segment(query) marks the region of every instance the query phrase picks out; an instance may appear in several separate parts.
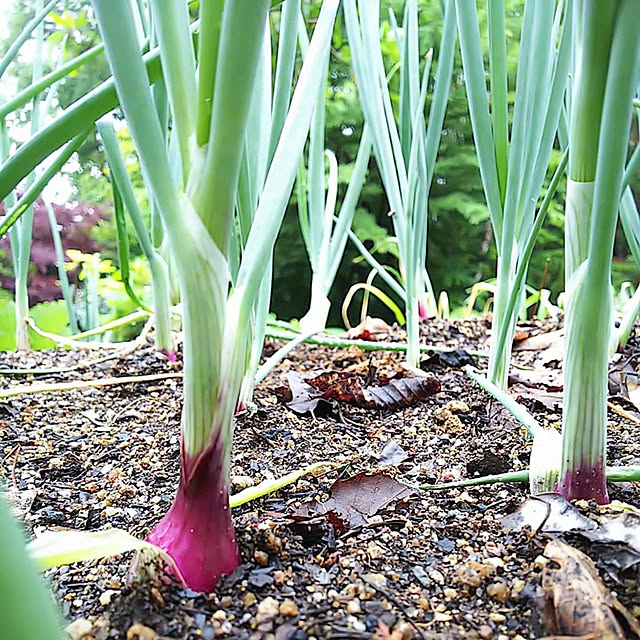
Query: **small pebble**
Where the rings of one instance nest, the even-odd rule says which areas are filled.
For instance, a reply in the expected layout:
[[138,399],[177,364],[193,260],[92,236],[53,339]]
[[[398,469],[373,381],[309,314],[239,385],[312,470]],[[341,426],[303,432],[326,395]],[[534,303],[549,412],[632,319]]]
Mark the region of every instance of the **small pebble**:
[[495,623],[497,624],[501,624],[505,622],[506,621],[506,617],[502,614],[495,612],[491,612],[489,616],[490,620]]
[[128,630],[126,636],[127,640],[156,640],[157,636],[156,632],[152,629],[139,623],[135,623]]
[[500,602],[504,602],[509,599],[510,595],[510,591],[507,585],[503,582],[496,582],[487,586],[487,594],[494,599]]
[[150,592],[152,600],[157,607],[161,609],[165,607],[165,602],[164,598],[160,592],[157,587],[152,587]]
[[225,611],[219,609],[219,610],[215,611],[212,617],[215,620],[222,621],[226,620],[226,615]]
[[361,632],[361,633],[366,631],[367,629],[365,623],[357,619],[352,622],[352,626],[355,631]]
[[491,627],[487,625],[481,625],[478,630],[478,636],[484,640],[487,640],[493,637],[493,631]]
[[298,605],[292,600],[288,599],[280,604],[279,609],[279,614],[288,617],[294,617],[298,615]]
[[66,633],[74,640],[80,640],[92,633],[93,625],[87,618],[79,618],[74,621],[65,627]]
[[271,620],[277,616],[279,612],[278,601],[271,597],[267,597],[259,603],[256,619],[259,623]]
[[261,550],[254,550],[254,559],[257,564],[261,566],[266,567],[269,561],[268,554]]
[[257,601],[256,596],[251,592],[246,592],[242,598],[243,604],[246,608],[247,607],[254,605]]
[[237,475],[231,477],[231,483],[235,490],[242,490],[254,486],[254,482],[252,478],[248,476],[244,475]]
[[346,611],[350,614],[354,614],[361,613],[362,609],[361,608],[360,600],[357,598],[349,601],[346,606]]
[[102,593],[101,594],[99,598],[99,602],[104,606],[106,606],[110,604],[114,595],[118,592],[117,591],[108,589],[109,590],[106,590]]
[[428,575],[434,582],[440,585],[443,585],[445,581],[445,577],[444,576],[441,572],[436,569],[432,569],[434,570],[429,571]]
[[387,583],[387,579],[384,575],[375,573],[367,573],[362,576],[365,581],[373,584],[378,587],[385,587]]

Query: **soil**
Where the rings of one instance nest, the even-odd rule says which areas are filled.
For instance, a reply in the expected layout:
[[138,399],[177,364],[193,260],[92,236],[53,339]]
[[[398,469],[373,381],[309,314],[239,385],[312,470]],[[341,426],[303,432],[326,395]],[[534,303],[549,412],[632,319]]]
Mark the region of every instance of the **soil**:
[[[152,570],[134,572],[130,555],[52,569],[46,575],[68,623],[85,618],[85,638],[126,640],[240,638],[256,640],[369,639],[537,638],[544,634],[536,602],[544,560],[541,555],[548,538],[537,532],[504,530],[500,520],[526,500],[528,485],[506,484],[416,492],[369,515],[365,523],[342,530],[331,517],[291,518],[304,502],[327,500],[333,483],[362,473],[387,475],[408,486],[527,469],[531,445],[522,427],[458,368],[425,357],[425,365],[440,381],[441,391],[411,408],[378,411],[345,405],[312,415],[297,415],[279,400],[277,392],[288,369],[303,374],[325,370],[362,372],[394,366],[402,360],[399,354],[300,345],[255,391],[255,406],[237,417],[232,466],[232,492],[319,461],[331,461],[335,465],[322,475],[310,475],[270,495],[233,509],[243,564],[212,593],[196,593]],[[59,528],[90,530],[117,526],[143,538],[171,505],[179,473],[180,379],[170,378],[148,382],[9,398],[0,403],[0,472],[15,510],[32,533]],[[151,343],[124,357],[54,375],[22,376],[19,382],[45,382],[177,372],[181,368],[156,353]],[[480,351],[488,348],[487,320],[431,321],[423,323],[423,342]],[[610,410],[609,465],[639,464],[638,423]],[[60,350],[49,352],[2,354],[0,368],[63,368],[98,358],[102,354]],[[618,583],[601,570],[603,579],[632,613],[640,617],[640,590],[631,568]],[[559,423],[558,399],[537,399],[530,385],[522,400],[541,422]],[[611,485],[611,498],[640,507],[640,488],[631,484]],[[380,452],[391,440],[404,451],[405,458],[393,466],[380,466]],[[529,351],[515,354],[521,371],[535,371],[541,354]],[[638,371],[640,340],[631,341],[625,353]],[[558,329],[554,321],[523,327],[529,333]],[[598,561],[596,550],[568,535],[567,539]],[[13,374],[0,376],[3,389],[19,383]],[[280,343],[267,343],[264,356],[270,355]],[[388,339],[403,338],[396,329]]]

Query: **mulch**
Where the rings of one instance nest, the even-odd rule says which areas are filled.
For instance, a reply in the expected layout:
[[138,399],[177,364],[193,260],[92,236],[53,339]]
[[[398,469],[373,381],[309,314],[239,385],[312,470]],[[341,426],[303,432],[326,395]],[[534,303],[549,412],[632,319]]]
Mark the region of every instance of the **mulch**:
[[[527,485],[507,484],[416,492],[367,516],[365,523],[345,528],[329,516],[294,517],[309,501],[326,502],[333,484],[361,474],[384,474],[408,486],[527,469],[531,445],[523,428],[459,369],[432,357],[425,365],[440,381],[442,391],[409,408],[375,410],[346,405],[300,416],[282,404],[277,393],[287,372],[368,371],[394,367],[402,361],[400,354],[306,346],[299,346],[256,390],[255,405],[237,417],[231,473],[232,493],[318,461],[330,460],[335,466],[321,475],[310,475],[270,495],[234,509],[233,514],[244,563],[212,593],[195,593],[149,567],[142,571],[129,555],[53,569],[45,574],[73,634],[87,638],[136,640],[237,638],[257,640],[368,639],[528,639],[543,636],[538,602],[547,536],[504,529],[500,521],[528,497]],[[0,473],[15,511],[32,534],[58,528],[90,530],[117,526],[143,538],[171,505],[179,472],[180,379],[168,379],[93,389],[18,396],[0,401]],[[2,368],[61,368],[100,356],[72,351],[5,353],[0,359],[0,389],[27,382],[47,382],[180,371],[180,363],[169,363],[148,344],[123,358],[60,374],[21,377],[2,375]],[[423,322],[423,342],[475,350],[488,349],[486,319]],[[609,465],[640,464],[636,423],[610,411]],[[602,578],[634,616],[640,617],[640,592],[633,568],[617,584],[605,573]],[[523,400],[542,422],[559,422],[559,412],[551,405],[528,397]],[[640,507],[640,489],[631,483],[612,486],[610,497]],[[384,448],[402,452],[397,463],[385,466],[379,459]],[[516,354],[521,367],[535,367],[535,353]],[[640,340],[628,345],[638,370]],[[599,559],[587,543],[575,543],[595,560]],[[558,328],[551,321],[533,326],[538,331]],[[281,344],[267,342],[265,357]],[[394,328],[390,340],[403,337]]]

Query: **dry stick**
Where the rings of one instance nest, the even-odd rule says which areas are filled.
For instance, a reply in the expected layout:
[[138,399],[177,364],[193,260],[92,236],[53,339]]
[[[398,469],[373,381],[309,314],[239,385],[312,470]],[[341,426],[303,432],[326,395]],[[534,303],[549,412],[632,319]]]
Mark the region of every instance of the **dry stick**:
[[[27,324],[35,333],[56,343],[56,344],[80,349],[87,350],[112,349],[118,349],[123,343],[89,342],[83,342],[74,338],[69,338],[60,335],[47,332],[39,328],[31,318],[26,319]],[[130,346],[133,342],[126,342],[124,346]]]
[[640,425],[640,419],[639,419],[626,411],[624,409],[613,403],[608,401],[606,406],[622,417],[628,420]]
[[150,316],[138,337],[121,351],[93,360],[82,362],[73,366],[50,369],[0,369],[0,376],[5,375],[55,375],[91,367],[113,359],[117,359],[125,356],[131,353],[143,345],[150,330],[153,324],[153,316]]
[[176,372],[174,373],[168,373],[138,376],[130,376],[107,378],[100,380],[96,380],[65,382],[54,384],[21,385],[13,388],[0,391],[0,398],[4,398],[13,397],[18,395],[76,390],[133,383],[147,382],[173,378],[183,378],[183,372]]
[[374,590],[382,595],[398,608],[406,617],[408,622],[416,631],[422,640],[428,640],[422,629],[418,627],[416,623],[412,620],[410,615],[406,606],[404,605],[386,590],[376,585],[371,581],[360,574],[359,578]]

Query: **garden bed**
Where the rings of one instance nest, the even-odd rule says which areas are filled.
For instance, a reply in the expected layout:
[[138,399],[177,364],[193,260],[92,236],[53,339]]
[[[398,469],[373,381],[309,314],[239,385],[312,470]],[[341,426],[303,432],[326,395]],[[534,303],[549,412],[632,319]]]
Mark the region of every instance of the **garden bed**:
[[[361,514],[363,523],[346,522],[333,514],[305,516],[305,503],[328,500],[333,485],[361,475],[363,488],[376,493],[389,477],[408,486],[527,469],[531,444],[514,418],[470,381],[463,371],[432,358],[425,366],[440,380],[441,391],[413,407],[380,411],[344,405],[312,415],[298,415],[281,402],[276,392],[289,368],[301,374],[330,370],[362,372],[392,367],[402,359],[400,354],[301,345],[256,389],[255,406],[237,417],[232,464],[232,492],[323,460],[333,463],[323,474],[309,475],[275,493],[234,509],[234,519],[244,563],[211,594],[194,593],[155,570],[133,571],[130,556],[73,565],[48,572],[48,578],[76,637],[144,639],[165,638],[251,638],[257,640],[459,638],[535,638],[544,635],[537,606],[547,535],[503,528],[501,521],[528,497],[527,484],[502,484],[432,491],[415,491]],[[0,403],[0,471],[16,511],[32,532],[61,528],[92,530],[114,525],[143,538],[170,506],[179,475],[180,378],[169,377],[146,382],[9,398]],[[54,375],[0,376],[2,388],[25,382],[47,382],[180,372],[180,363],[171,365],[150,344],[124,357]],[[485,320],[433,322],[423,324],[423,342],[481,351],[487,347]],[[609,465],[638,464],[637,423],[610,410]],[[60,369],[96,358],[101,354],[58,351],[2,355],[2,368]],[[603,571],[601,576],[631,613],[640,616],[640,591],[630,569],[615,582]],[[559,422],[560,410],[547,393],[537,401],[533,390],[524,402],[541,421]],[[611,485],[611,498],[640,507],[638,485]],[[539,352],[518,353],[519,362],[542,368]],[[627,348],[628,360],[638,369],[638,343],[632,338]],[[567,540],[598,560],[590,545],[568,535]],[[558,364],[546,359],[550,371]],[[595,512],[593,504],[580,507]]]

